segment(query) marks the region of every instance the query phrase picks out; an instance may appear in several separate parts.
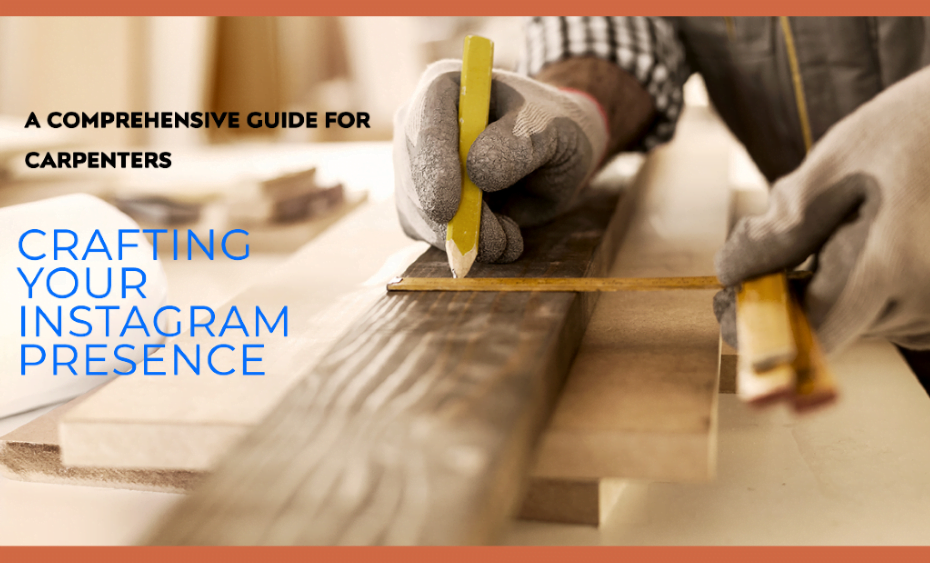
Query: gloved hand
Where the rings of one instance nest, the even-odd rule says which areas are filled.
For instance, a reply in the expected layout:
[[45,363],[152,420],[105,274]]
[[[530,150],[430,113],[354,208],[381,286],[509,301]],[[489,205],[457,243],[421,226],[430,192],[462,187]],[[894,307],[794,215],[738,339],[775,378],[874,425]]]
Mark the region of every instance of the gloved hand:
[[[559,89],[513,73],[494,70],[492,84],[489,125],[473,144],[466,161],[471,180],[485,192],[477,260],[481,262],[509,262],[518,258],[524,249],[520,227],[534,226],[551,220],[570,206],[573,197],[593,174],[605,150],[608,136],[606,124],[597,102],[583,94]],[[444,249],[447,224],[458,208],[461,188],[461,173],[458,152],[458,108],[461,61],[446,60],[435,63],[425,71],[411,100],[398,111],[394,120],[394,159],[396,200],[401,223],[407,235]]]
[[[804,294],[804,308],[826,352],[837,350],[861,335],[881,336],[908,349],[930,349],[930,67],[892,86],[838,123],[818,142],[798,170],[778,181],[771,191],[769,209],[762,215],[741,220],[715,258],[719,280],[726,285],[735,285],[749,278],[799,265],[812,253],[817,253],[816,269]],[[714,303],[725,337],[734,327],[732,291],[719,293]]]

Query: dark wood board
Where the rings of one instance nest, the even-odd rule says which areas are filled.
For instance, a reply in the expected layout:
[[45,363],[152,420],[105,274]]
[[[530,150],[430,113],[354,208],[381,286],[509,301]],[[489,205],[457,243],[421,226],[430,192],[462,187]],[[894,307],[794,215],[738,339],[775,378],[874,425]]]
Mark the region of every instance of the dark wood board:
[[[386,295],[350,329],[265,421],[247,435],[193,493],[170,512],[149,539],[152,544],[477,544],[491,542],[520,505],[529,457],[580,342],[598,294],[422,292]],[[475,265],[474,277],[578,277],[604,274],[615,255],[635,199],[634,194],[597,191],[585,195],[575,209],[550,225],[524,231],[527,251],[521,259],[509,265]],[[423,277],[450,276],[444,253],[433,248],[422,255],[404,275]]]

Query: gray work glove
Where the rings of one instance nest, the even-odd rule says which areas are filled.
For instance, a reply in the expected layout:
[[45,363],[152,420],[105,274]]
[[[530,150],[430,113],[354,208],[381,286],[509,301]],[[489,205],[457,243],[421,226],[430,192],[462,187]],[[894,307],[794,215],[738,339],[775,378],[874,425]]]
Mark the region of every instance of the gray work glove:
[[[535,226],[551,220],[570,206],[573,197],[593,174],[606,148],[608,133],[597,102],[581,93],[562,90],[513,73],[495,70],[493,74],[489,125],[473,144],[466,163],[470,178],[484,193],[477,261],[483,262],[509,262],[518,258],[524,249],[520,227]],[[394,157],[396,199],[401,224],[407,235],[444,250],[447,224],[458,208],[461,188],[461,173],[458,152],[458,108],[461,61],[445,60],[433,64],[425,71],[411,100],[398,111],[394,120]]]
[[[826,352],[838,350],[860,335],[880,336],[909,349],[930,349],[930,67],[892,86],[839,122],[819,141],[798,170],[778,181],[772,189],[769,208],[763,215],[741,219],[715,260],[719,281],[728,286],[759,275],[797,266],[813,253],[817,253],[816,270],[804,293],[804,306]],[[724,335],[732,337],[733,311],[732,290],[715,298],[715,307]]]

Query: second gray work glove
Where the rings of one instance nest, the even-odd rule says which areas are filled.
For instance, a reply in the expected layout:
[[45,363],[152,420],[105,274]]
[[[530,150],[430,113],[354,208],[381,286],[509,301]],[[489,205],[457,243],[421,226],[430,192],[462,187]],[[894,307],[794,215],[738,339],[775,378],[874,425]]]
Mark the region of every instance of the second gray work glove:
[[[524,249],[520,227],[535,226],[551,220],[569,207],[573,198],[593,174],[606,148],[608,132],[598,104],[584,94],[562,90],[514,73],[497,70],[493,72],[489,125],[473,144],[466,161],[470,178],[485,193],[477,260],[481,262],[509,262],[518,258]],[[395,174],[395,192],[400,220],[407,235],[445,249],[446,225],[458,209],[461,187],[461,174],[458,150],[458,108],[461,61],[447,60],[431,64],[424,73],[412,98],[395,114],[393,155]]]
[[[715,260],[720,282],[732,286],[752,277],[796,266],[817,252],[816,269],[804,293],[804,304],[810,320],[826,352],[838,350],[860,335],[880,336],[909,349],[930,349],[930,67],[892,86],[835,125],[815,146],[798,170],[778,181],[771,190],[769,207],[763,215],[741,219]],[[732,299],[723,291],[714,301],[724,334],[733,324]]]

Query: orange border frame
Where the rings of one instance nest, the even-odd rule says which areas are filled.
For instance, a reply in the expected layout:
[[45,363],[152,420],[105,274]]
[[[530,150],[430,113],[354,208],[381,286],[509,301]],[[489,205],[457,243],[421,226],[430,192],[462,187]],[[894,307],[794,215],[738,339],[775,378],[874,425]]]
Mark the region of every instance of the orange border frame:
[[173,563],[215,561],[226,563],[253,563],[267,559],[276,563],[338,562],[343,563],[365,562],[390,563],[463,563],[477,561],[484,563],[508,563],[528,561],[535,563],[563,563],[574,561],[589,563],[729,563],[826,563],[834,561],[845,563],[873,563],[880,560],[890,560],[896,563],[925,562],[930,554],[930,547],[12,547],[0,549],[0,560],[60,563],[161,563],[168,560]]
[[[122,563],[128,560],[138,563],[149,563],[218,560],[224,563],[251,562],[267,558],[277,562],[306,561],[311,558],[344,562],[365,561],[416,563],[455,563],[479,559],[486,563],[531,559],[535,563],[560,563],[577,559],[595,563],[615,563],[622,561],[715,562],[791,563],[840,561],[844,563],[870,562],[883,559],[905,562],[930,561],[930,547],[785,547],[763,548],[741,547],[541,547],[365,548],[300,547],[262,548],[196,547],[192,548],[126,547],[0,547],[0,561],[45,561],[56,563]],[[922,15],[930,13],[930,0],[782,0],[768,4],[742,0],[665,0],[660,2],[594,1],[568,5],[565,1],[544,0],[503,3],[498,0],[471,0],[465,4],[437,0],[375,1],[370,0],[340,3],[286,0],[164,0],[154,4],[119,0],[50,0],[34,2],[7,0],[0,9],[0,15],[18,16],[179,15],[411,15],[424,16],[455,15],[518,15],[532,13],[557,13],[569,7],[575,12],[630,13],[648,7],[650,15],[771,15],[776,12],[794,15]]]
[[358,0],[351,2],[324,2],[288,0],[164,0],[153,3],[118,0],[47,0],[42,2],[8,1],[0,10],[1,15],[49,15],[70,16],[115,15],[308,15],[329,16],[364,15],[444,16],[455,15],[513,15],[562,13],[567,7],[573,12],[639,14],[644,8],[651,15],[750,15],[763,16],[779,14],[802,15],[930,15],[930,2],[924,0],[789,0],[767,3],[744,0],[664,0],[657,2],[632,2],[628,0],[590,0],[579,4],[553,0],[502,2],[498,0],[470,0],[464,3],[438,0]]

